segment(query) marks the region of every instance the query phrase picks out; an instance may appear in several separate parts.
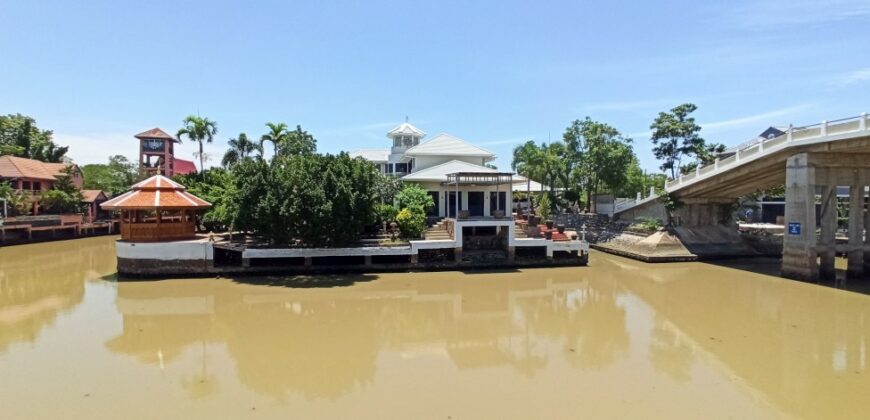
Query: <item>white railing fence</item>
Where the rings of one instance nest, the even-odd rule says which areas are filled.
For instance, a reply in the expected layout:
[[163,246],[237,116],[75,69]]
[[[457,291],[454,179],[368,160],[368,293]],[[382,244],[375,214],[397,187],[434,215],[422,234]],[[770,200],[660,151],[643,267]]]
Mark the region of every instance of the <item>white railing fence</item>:
[[726,170],[749,160],[754,160],[763,156],[773,153],[794,142],[820,138],[825,136],[866,131],[870,128],[867,112],[858,116],[823,122],[811,125],[796,127],[790,125],[784,134],[773,138],[753,140],[745,143],[737,148],[734,155],[723,159],[717,159],[711,164],[697,167],[695,171],[681,175],[677,178],[667,180],[665,184],[666,190],[683,185],[693,180],[701,179]]

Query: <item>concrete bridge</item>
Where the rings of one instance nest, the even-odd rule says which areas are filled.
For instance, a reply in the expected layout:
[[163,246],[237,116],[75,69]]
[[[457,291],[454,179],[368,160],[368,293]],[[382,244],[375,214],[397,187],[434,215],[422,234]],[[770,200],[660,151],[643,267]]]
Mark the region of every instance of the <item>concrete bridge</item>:
[[[697,168],[694,172],[666,182],[665,191],[685,205],[674,214],[674,221],[681,239],[704,252],[714,253],[725,243],[735,244],[729,237],[737,233],[725,226],[730,219],[735,199],[775,186],[786,185],[786,203],[785,220],[787,227],[783,243],[783,276],[807,279],[834,276],[834,252],[847,253],[849,257],[848,272],[850,276],[862,276],[866,270],[870,274],[870,242],[865,242],[864,226],[870,227],[870,213],[864,211],[865,187],[870,185],[870,120],[866,113],[859,116],[800,127],[791,126],[780,136],[761,140],[739,148],[734,155]],[[664,208],[651,190],[649,196],[615,204],[615,218],[632,219],[644,216],[665,219]],[[849,225],[848,245],[836,245],[837,211],[836,186],[850,186]],[[816,221],[816,202],[821,202],[820,223]],[[732,245],[727,252],[742,253]],[[821,266],[815,261],[821,256]],[[816,231],[817,226],[822,229],[819,235]]]

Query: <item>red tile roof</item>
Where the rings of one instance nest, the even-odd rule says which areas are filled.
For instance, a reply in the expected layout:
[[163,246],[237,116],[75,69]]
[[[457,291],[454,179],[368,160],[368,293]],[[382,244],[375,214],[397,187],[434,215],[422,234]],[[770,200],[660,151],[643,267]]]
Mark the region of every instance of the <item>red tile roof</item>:
[[173,158],[173,170],[175,174],[182,174],[180,175],[195,173],[197,172],[195,165],[192,161],[182,160],[184,159]]
[[12,156],[10,155],[0,156],[0,178],[27,178],[49,180],[55,180],[60,177],[65,175],[61,170],[74,165],[63,163],[47,163],[35,160]]
[[147,138],[166,139],[174,141],[179,141],[173,137],[159,128],[152,128],[152,129],[145,131],[134,136],[136,138],[143,139]]
[[92,203],[100,199],[105,200],[107,199],[107,197],[102,190],[82,190],[83,202],[88,203]]
[[130,191],[101,204],[102,209],[144,209],[163,208],[186,209],[200,209],[209,208],[211,204],[186,191],[185,187],[161,175],[155,175],[133,186]]

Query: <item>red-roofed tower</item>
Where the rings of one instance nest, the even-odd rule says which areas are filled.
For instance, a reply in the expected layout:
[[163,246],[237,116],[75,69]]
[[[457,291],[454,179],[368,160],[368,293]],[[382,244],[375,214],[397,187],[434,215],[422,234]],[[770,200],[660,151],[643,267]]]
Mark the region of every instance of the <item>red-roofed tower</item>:
[[159,128],[154,128],[135,135],[134,137],[140,140],[140,149],[139,166],[140,172],[147,174],[148,176],[161,175],[171,178],[175,173],[174,143],[179,141]]

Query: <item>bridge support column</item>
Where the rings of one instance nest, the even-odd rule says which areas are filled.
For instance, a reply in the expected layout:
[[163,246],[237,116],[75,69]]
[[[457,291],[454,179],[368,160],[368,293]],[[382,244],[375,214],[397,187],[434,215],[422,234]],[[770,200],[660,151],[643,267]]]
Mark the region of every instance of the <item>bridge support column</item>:
[[817,257],[815,227],[815,169],[809,164],[807,153],[801,153],[788,158],[786,166],[786,195],[785,220],[787,227],[783,240],[782,276],[810,280],[816,280],[819,275],[819,268],[816,261]]
[[865,216],[864,205],[864,183],[863,170],[854,170],[853,175],[855,179],[850,188],[848,239],[848,255],[847,278],[861,278],[864,274],[864,221]]
[[827,279],[834,279],[836,274],[835,268],[836,246],[836,241],[835,237],[837,228],[837,192],[836,177],[831,174],[830,170],[822,169],[817,169],[817,173],[823,177],[825,185],[822,187],[820,200],[821,208],[820,236],[817,251],[819,255],[820,264],[819,273],[820,278]]

